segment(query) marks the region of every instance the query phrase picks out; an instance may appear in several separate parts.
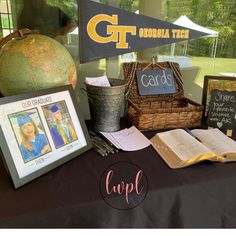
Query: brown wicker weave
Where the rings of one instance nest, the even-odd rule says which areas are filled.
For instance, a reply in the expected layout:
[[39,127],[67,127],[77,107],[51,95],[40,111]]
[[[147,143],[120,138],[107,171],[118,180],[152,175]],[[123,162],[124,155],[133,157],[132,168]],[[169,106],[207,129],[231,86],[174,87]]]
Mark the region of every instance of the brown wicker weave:
[[[128,104],[127,117],[131,122],[134,125],[139,129],[144,131],[149,130],[153,130],[171,128],[193,128],[201,126],[201,121],[203,109],[203,106],[192,101],[188,99],[183,96],[183,86],[182,77],[177,63],[168,62],[154,63],[141,63],[133,62],[131,63],[124,63],[123,66],[124,73],[124,77],[126,81],[126,89],[128,96]],[[143,70],[148,69],[153,69],[168,68],[172,69],[175,79],[176,86],[176,90],[177,90],[175,94],[169,94],[150,96],[140,96],[138,91],[138,87],[136,79],[136,70]]]

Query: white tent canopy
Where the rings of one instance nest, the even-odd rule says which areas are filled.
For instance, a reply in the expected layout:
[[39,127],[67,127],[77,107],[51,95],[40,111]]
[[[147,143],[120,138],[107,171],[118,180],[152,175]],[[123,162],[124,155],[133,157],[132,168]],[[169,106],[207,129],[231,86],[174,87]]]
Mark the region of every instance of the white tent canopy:
[[[209,37],[214,37],[215,39],[213,44],[211,56],[215,58],[216,54],[217,47],[218,41],[219,32],[203,27],[199,25],[198,25],[190,20],[187,16],[180,16],[177,20],[173,22],[173,24],[195,30],[208,34],[205,36],[203,36],[204,38]],[[174,55],[175,48],[175,44],[172,44],[171,54]],[[185,56],[186,55],[187,47],[187,42],[189,41],[186,41],[184,49]]]
[[180,17],[175,21],[172,23],[174,24],[185,27],[202,32],[207,34],[209,35],[203,37],[218,37],[219,33],[218,32],[201,26],[196,24],[190,20],[187,16],[182,16]]

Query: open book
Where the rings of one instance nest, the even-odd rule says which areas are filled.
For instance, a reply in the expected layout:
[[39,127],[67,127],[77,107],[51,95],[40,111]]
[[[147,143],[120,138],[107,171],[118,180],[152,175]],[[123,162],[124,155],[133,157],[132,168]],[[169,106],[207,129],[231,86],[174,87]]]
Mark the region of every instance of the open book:
[[[218,129],[212,129],[206,130],[196,129],[191,131],[193,135],[190,134],[182,129],[177,129],[168,131],[156,134],[151,140],[151,144],[169,166],[174,169],[176,168],[180,168],[195,164],[201,161],[207,160],[214,161],[222,162],[231,161],[236,161],[236,142],[228,137]],[[196,138],[192,137],[195,136]]]

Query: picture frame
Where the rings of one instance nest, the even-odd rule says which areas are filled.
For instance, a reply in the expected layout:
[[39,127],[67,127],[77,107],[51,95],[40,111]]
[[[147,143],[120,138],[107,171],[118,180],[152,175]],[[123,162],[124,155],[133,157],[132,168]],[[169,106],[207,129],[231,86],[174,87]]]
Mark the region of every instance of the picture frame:
[[205,121],[207,120],[208,106],[209,106],[210,98],[211,98],[210,95],[211,90],[217,89],[219,90],[236,91],[236,81],[235,77],[216,76],[214,76],[206,75],[204,78],[203,91],[202,100],[202,104],[204,107],[202,120]]
[[13,181],[15,188],[18,188],[27,183],[59,166],[69,161],[92,148],[92,144],[90,138],[85,122],[71,84],[59,87],[25,94],[16,95],[8,97],[0,98],[0,144],[4,163]]

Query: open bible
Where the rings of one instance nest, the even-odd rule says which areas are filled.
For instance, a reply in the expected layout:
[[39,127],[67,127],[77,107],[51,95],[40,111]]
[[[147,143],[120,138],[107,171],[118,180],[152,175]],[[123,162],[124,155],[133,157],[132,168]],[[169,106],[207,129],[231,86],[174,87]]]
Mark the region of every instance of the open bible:
[[182,129],[176,129],[174,130],[158,133],[150,140],[152,145],[154,148],[168,165],[170,167],[174,169],[179,168],[186,167],[197,163],[201,161],[207,160],[219,162],[236,161],[236,142],[228,137],[218,129],[212,129],[206,130],[196,129],[191,131],[192,135],[186,131]]

